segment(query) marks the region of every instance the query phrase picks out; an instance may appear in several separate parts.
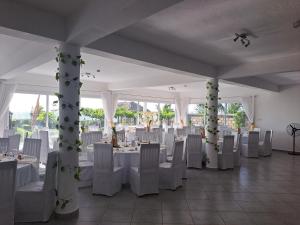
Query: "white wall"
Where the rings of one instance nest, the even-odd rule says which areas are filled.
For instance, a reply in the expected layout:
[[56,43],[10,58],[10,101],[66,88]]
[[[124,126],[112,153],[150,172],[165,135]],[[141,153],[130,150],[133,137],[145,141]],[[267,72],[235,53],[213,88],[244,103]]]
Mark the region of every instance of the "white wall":
[[[292,150],[292,137],[287,135],[286,131],[286,127],[289,123],[293,122],[300,123],[300,85],[284,88],[278,93],[267,93],[260,95],[256,96],[255,107],[255,117],[256,127],[260,127],[264,131],[271,128],[274,132],[273,141],[273,149],[286,150]],[[300,151],[300,135],[296,140],[296,150]]]

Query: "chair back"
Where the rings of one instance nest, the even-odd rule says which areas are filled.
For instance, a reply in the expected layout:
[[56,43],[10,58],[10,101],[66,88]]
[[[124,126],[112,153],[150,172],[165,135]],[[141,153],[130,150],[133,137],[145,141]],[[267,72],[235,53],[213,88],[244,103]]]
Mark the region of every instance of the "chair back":
[[146,130],[144,129],[146,128],[136,128],[135,134],[136,138],[139,138],[137,139],[141,141],[142,140],[142,136],[143,136]]
[[192,153],[197,153],[202,152],[202,139],[201,135],[191,134],[190,133],[187,137],[186,142],[186,148],[187,154]]
[[48,153],[47,158],[46,170],[44,186],[43,185],[43,190],[54,190],[56,186],[56,178],[58,166],[57,167],[58,161],[58,153],[57,151],[53,151],[53,152]]
[[162,143],[163,139],[162,137],[163,133],[163,129],[161,128],[153,128],[153,133],[155,133],[158,140],[158,143]]
[[145,142],[152,142],[159,143],[159,138],[157,133],[151,132],[144,132],[142,136],[142,141]]
[[23,154],[27,155],[34,156],[37,158],[37,162],[40,162],[41,143],[41,139],[25,138],[24,143],[23,150]]
[[176,131],[178,137],[182,137],[185,136],[185,132],[183,128],[177,128]]
[[222,152],[222,154],[233,154],[234,142],[234,136],[232,135],[225,135],[223,139]]
[[91,137],[90,140],[91,141],[87,144],[93,144],[97,142],[100,142],[102,138],[102,131],[92,131],[90,132],[89,132]]
[[4,129],[3,136],[5,138],[9,138],[7,137],[11,136],[15,134],[15,130],[13,129]]
[[257,131],[251,131],[249,132],[248,141],[248,149],[258,149],[259,145],[259,132]]
[[115,133],[117,133],[117,137],[118,141],[123,142],[125,141],[125,130],[123,129],[124,130],[120,130]]
[[158,171],[159,167],[159,160],[160,144],[143,144],[141,145],[140,154],[140,160],[139,171],[140,173],[147,172],[151,172]]
[[19,151],[20,140],[21,136],[20,134],[14,134],[16,135],[9,136],[9,150],[12,151]]
[[46,164],[48,155],[49,151],[50,153],[49,140],[49,135],[48,131],[44,130],[40,130],[39,132],[39,136],[41,140],[41,146],[40,161],[45,164]]
[[0,138],[0,153],[6,153],[9,149],[9,138]]
[[166,147],[167,155],[173,155],[173,150],[175,141],[175,137],[174,134],[166,133],[165,136],[165,143]]
[[175,132],[174,128],[168,128],[168,134],[174,134]]
[[194,134],[202,135],[201,134],[201,127],[199,126],[195,126],[194,129]]
[[173,155],[172,164],[173,167],[177,165],[181,165],[182,164],[183,150],[184,145],[184,141],[176,141],[174,145],[174,151]]
[[17,166],[17,162],[15,159],[14,161],[10,161],[0,162],[0,216],[0,224],[7,225],[13,225],[14,223],[14,210],[13,205],[14,207],[15,190],[16,172]]
[[264,148],[266,152],[267,150],[267,153],[271,153],[272,149],[272,132],[273,131],[269,130],[265,132],[264,141]]
[[184,132],[184,136],[188,136],[187,135],[192,133],[192,130],[190,126],[184,126],[183,128]]
[[113,148],[112,144],[96,143],[94,145],[94,170],[111,171],[113,171]]
[[241,152],[242,150],[243,141],[242,143],[243,137],[243,136],[241,133],[237,135],[237,140],[236,147],[237,151]]

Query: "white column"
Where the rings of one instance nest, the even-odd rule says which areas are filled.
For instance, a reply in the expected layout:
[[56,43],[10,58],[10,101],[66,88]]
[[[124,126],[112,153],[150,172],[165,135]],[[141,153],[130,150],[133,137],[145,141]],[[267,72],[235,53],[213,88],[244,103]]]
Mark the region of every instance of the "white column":
[[49,95],[46,95],[46,122],[45,127],[48,128],[49,128]]
[[144,102],[143,105],[143,112],[147,112],[147,102]]
[[214,169],[218,167],[218,157],[217,159],[218,153],[218,90],[218,79],[215,78],[208,81],[206,85],[207,91],[207,95],[206,97],[207,101],[206,105],[207,113],[206,136],[206,149],[208,160],[207,167],[210,168],[214,168]]
[[58,60],[59,62],[59,91],[58,95],[59,101],[59,150],[58,177],[58,200],[56,209],[56,213],[62,215],[74,213],[78,211],[78,189],[77,185],[78,167],[79,133],[79,109],[80,105],[79,101],[80,89],[80,48],[81,47],[67,44],[63,44],[60,49]]

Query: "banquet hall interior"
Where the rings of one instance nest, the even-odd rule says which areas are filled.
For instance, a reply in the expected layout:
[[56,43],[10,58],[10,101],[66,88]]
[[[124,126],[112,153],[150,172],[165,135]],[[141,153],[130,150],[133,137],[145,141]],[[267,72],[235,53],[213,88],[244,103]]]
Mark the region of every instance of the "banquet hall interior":
[[0,0],[0,225],[201,225],[300,225],[300,0],[109,0]]

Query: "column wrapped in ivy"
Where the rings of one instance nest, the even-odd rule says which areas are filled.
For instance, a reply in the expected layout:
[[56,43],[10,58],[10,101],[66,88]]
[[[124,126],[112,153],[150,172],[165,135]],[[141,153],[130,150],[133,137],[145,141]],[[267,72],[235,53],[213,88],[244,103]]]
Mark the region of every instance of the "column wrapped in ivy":
[[217,163],[218,157],[218,131],[218,91],[219,93],[218,84],[218,79],[214,78],[214,79],[209,80],[206,85],[207,91],[206,101],[206,105],[205,106],[207,115],[206,118],[206,141],[207,163],[207,167],[210,168],[217,168],[218,166],[218,161]]
[[59,123],[57,127],[59,130],[59,148],[60,150],[58,166],[58,179],[56,209],[56,214],[70,214],[78,211],[78,204],[77,195],[78,190],[77,183],[79,179],[78,152],[81,151],[80,147],[81,143],[79,140],[79,119],[80,111],[79,109],[80,105],[79,100],[81,84],[80,79],[80,67],[83,62],[80,55],[80,50],[79,46],[64,44],[58,50],[58,54],[56,60],[59,65],[58,70],[56,75],[56,79],[59,83],[59,92],[55,94],[58,98],[59,110]]

